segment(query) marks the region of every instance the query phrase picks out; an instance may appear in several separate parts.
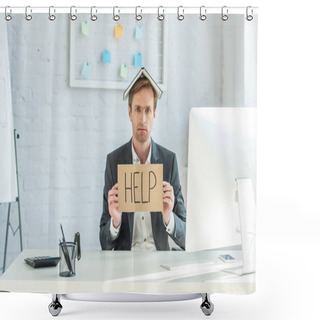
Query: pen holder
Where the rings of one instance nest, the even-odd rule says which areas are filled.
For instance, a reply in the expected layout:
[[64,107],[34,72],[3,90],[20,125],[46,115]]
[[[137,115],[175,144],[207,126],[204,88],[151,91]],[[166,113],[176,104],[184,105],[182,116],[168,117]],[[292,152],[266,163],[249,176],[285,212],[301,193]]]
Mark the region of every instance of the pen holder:
[[59,255],[61,259],[60,261],[59,268],[59,275],[63,277],[71,277],[75,276],[75,262],[77,254],[77,243],[71,242],[61,242],[59,245]]

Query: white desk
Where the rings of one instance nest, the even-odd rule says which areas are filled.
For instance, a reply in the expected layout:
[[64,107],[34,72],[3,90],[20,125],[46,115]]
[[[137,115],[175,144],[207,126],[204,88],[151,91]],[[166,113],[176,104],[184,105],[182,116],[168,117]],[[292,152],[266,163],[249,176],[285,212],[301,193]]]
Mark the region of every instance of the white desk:
[[[219,254],[229,253],[235,257],[238,263],[241,263],[241,250],[210,251],[190,253],[182,251],[169,251],[141,253],[137,253],[126,251],[83,251],[81,260],[76,262],[76,276],[72,278],[63,278],[58,275],[58,267],[34,269],[24,262],[24,258],[28,257],[45,255],[58,256],[58,250],[24,250],[0,278],[0,291],[48,293],[57,294],[80,293],[126,292],[156,294],[187,293],[213,292],[228,293],[249,293],[255,291],[255,274],[243,276],[231,275],[222,271],[228,265],[218,259]],[[165,264],[172,266],[197,262],[206,262],[213,261],[213,266],[194,266],[193,268],[168,271],[160,266]]]
[[[190,253],[182,251],[143,252],[139,253],[127,251],[82,251],[81,261],[76,261],[76,276],[71,278],[60,277],[58,273],[58,266],[54,267],[34,269],[25,263],[24,259],[28,257],[49,255],[58,256],[58,250],[24,250],[0,278],[0,291],[40,293],[53,293],[53,301],[48,307],[52,315],[58,315],[62,308],[59,298],[61,294],[93,293],[122,293],[165,294],[224,293],[250,293],[255,291],[255,275],[251,274],[243,276],[238,276],[224,272],[222,269],[242,264],[240,250],[209,251]],[[236,262],[232,264],[222,262],[218,256],[228,253],[236,258]],[[209,312],[207,307],[201,307],[204,313],[212,314],[213,308]],[[201,264],[188,267],[179,267],[186,265],[194,264],[196,262]],[[169,271],[161,266],[166,265],[172,267]],[[211,296],[206,295],[209,301]],[[209,260],[213,263],[208,265]]]

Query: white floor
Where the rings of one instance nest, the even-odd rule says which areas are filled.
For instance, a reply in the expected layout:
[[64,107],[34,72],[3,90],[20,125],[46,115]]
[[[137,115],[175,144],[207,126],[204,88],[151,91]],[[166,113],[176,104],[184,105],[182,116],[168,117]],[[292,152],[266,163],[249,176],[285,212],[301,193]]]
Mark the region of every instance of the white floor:
[[[258,250],[257,271],[257,291],[254,295],[238,296],[217,294],[210,296],[215,305],[215,310],[211,318],[222,320],[223,319],[269,320],[273,319],[290,320],[306,319],[311,320],[319,319],[319,303],[320,269],[318,263],[312,263],[308,258],[319,252],[318,248],[309,244],[270,244],[260,243]],[[59,317],[63,319],[189,319],[205,319],[200,309],[200,299],[188,301],[152,303],[108,303],[94,302],[62,301],[63,309]],[[51,299],[51,295],[35,294],[0,293],[1,319],[50,319],[51,316],[48,311],[47,307]]]

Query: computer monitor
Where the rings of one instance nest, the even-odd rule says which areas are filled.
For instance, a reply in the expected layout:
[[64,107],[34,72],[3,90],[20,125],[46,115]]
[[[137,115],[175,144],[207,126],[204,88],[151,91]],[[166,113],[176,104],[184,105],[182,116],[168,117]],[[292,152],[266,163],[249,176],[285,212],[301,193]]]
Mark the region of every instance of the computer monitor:
[[190,112],[189,125],[188,168],[187,201],[186,244],[186,251],[195,251],[224,248],[238,245],[242,246],[244,263],[250,264],[248,273],[253,269],[255,221],[256,154],[256,108],[204,107],[206,108],[192,108]]

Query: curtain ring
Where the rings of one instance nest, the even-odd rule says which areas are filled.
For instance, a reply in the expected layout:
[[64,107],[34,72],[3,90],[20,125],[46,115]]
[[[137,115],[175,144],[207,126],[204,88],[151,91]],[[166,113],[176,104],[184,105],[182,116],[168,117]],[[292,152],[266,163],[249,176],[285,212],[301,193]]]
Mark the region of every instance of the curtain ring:
[[[205,6],[201,6],[200,9],[200,19],[201,21],[205,21],[207,18],[206,14],[207,12],[207,8],[206,10]],[[204,10],[204,14],[203,12]]]
[[136,20],[139,21],[143,20],[142,19],[142,15],[140,14],[138,15],[137,10],[138,12],[138,8],[140,8],[140,12],[141,14],[142,12],[142,10],[140,6],[137,6],[135,9]]
[[[93,9],[97,7],[94,6],[92,8],[91,6],[90,16],[91,14],[91,19],[92,21],[96,21],[98,17],[96,16],[98,15],[93,14]],[[97,10],[95,10],[95,13],[97,13]]]
[[54,8],[54,6],[50,6],[49,9],[49,17],[48,17],[50,21],[54,21],[56,18],[57,17],[53,14],[52,13],[51,11],[53,10],[55,13],[56,11]]
[[27,6],[25,9],[25,18],[28,22],[29,21],[32,19],[32,14],[31,16],[28,12],[28,9],[30,9],[30,13],[32,13],[32,10],[30,6]]
[[[184,18],[184,10],[183,6],[179,6],[177,11],[178,17],[177,17],[179,21],[182,21]],[[180,13],[180,9],[182,12],[183,13]]]
[[221,18],[223,21],[227,21],[228,19],[228,10],[227,6],[223,6],[221,10]]
[[77,11],[75,6],[71,6],[70,9],[70,14],[69,15],[71,20],[74,21],[77,19],[77,14],[76,16],[73,12],[73,10],[74,8],[76,13]]
[[[13,17],[9,14],[8,14],[7,10],[8,12],[8,8],[10,8],[10,6],[6,6],[5,9],[5,19],[6,21],[10,21],[12,18]],[[10,10],[10,14],[12,12],[11,8]]]
[[[113,20],[116,21],[120,20],[120,15],[119,17],[120,9],[119,11],[118,6],[115,6],[113,9]],[[115,11],[117,9],[118,9],[118,13],[116,16]]]
[[[246,20],[248,21],[252,21],[253,19],[253,10],[251,6],[248,6],[246,9]],[[251,10],[251,14],[249,14],[249,7]]]
[[[158,9],[158,20],[163,21],[165,17],[164,15],[164,11],[163,6],[159,6]],[[162,12],[160,15],[160,8],[162,8]]]

